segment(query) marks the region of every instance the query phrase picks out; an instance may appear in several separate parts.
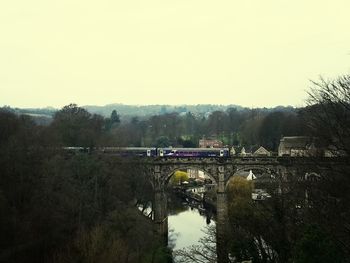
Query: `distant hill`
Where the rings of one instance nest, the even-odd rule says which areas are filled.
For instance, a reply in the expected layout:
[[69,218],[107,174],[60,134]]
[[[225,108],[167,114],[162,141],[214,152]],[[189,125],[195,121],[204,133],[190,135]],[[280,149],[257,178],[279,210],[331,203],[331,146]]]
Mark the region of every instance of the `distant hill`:
[[[247,110],[249,109],[235,104],[227,105],[204,104],[192,105],[128,105],[116,103],[114,104],[108,104],[103,106],[91,105],[81,106],[91,113],[101,115],[105,117],[109,117],[112,111],[116,110],[121,117],[122,120],[126,120],[134,116],[137,116],[141,118],[146,118],[155,115],[159,115],[176,112],[176,113],[183,114],[190,112],[196,116],[203,117],[201,116],[207,117],[211,112],[218,111],[225,111],[230,108],[234,108],[239,111],[243,110]],[[1,107],[2,108],[16,113],[30,115],[40,123],[49,123],[57,110],[60,110],[51,107],[41,108],[12,108],[8,106]],[[271,112],[274,111],[294,111],[295,109],[290,106],[279,106],[272,108],[260,108],[260,110]]]
[[141,116],[139,117],[157,115],[176,112],[177,113],[183,113],[190,112],[194,114],[204,115],[204,114],[219,110],[224,111],[230,108],[235,108],[240,111],[243,107],[236,105],[215,105],[209,104],[187,105],[136,105],[114,104],[110,104],[103,106],[87,105],[82,107],[86,109],[90,112],[99,114],[106,117],[110,115],[113,110],[115,110],[122,116]]

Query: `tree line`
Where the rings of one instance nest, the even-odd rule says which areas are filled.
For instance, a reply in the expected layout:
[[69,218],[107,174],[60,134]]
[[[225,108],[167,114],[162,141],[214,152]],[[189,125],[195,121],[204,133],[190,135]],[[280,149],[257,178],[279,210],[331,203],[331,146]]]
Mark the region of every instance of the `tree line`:
[[52,123],[48,126],[37,125],[32,118],[25,115],[17,115],[3,109],[0,113],[0,262],[156,262],[167,262],[169,254],[153,231],[153,224],[136,209],[134,205],[152,199],[152,191],[150,183],[144,175],[141,165],[130,165],[108,157],[102,159],[97,156],[84,154],[69,155],[62,150],[62,146],[71,145],[93,146],[97,144],[118,121],[115,113],[106,119],[98,115],[93,115],[75,105],[69,105],[55,113]]
[[[130,121],[112,121],[112,125],[109,124],[104,126],[107,135],[102,139],[95,142],[100,145],[119,146],[152,147],[198,147],[199,140],[203,138],[213,138],[221,140],[226,146],[263,146],[272,151],[277,151],[278,145],[282,136],[290,136],[307,135],[309,131],[308,127],[305,123],[305,114],[304,109],[290,109],[282,111],[271,111],[267,109],[242,109],[230,108],[225,111],[215,111],[211,113],[206,117],[197,115],[190,112],[184,114],[174,113],[168,113],[152,116],[146,119],[141,119],[138,117],[131,118]],[[113,120],[112,113],[109,119]]]
[[[227,188],[228,210],[226,237],[227,251],[228,255],[227,262],[257,262],[261,263],[274,262],[283,263],[287,262],[296,263],[326,263],[330,262],[341,263],[349,262],[350,256],[350,194],[349,190],[350,184],[349,160],[350,146],[350,76],[343,76],[333,80],[322,80],[315,82],[309,92],[308,104],[301,112],[305,119],[309,134],[318,138],[326,145],[332,145],[334,152],[341,151],[346,153],[348,157],[342,157],[342,162],[329,164],[315,159],[308,167],[300,167],[292,173],[287,173],[283,176],[277,173],[273,173],[273,181],[270,173],[265,175],[265,181],[249,181],[242,177],[234,177],[228,183]],[[182,263],[198,262],[205,263],[216,262],[216,252],[210,244],[215,243],[215,231],[209,228],[209,233],[201,242],[201,246],[194,246],[176,252]],[[254,189],[265,189],[270,196],[264,200],[256,201],[252,200],[252,193]],[[305,174],[311,171],[317,172],[317,175]]]

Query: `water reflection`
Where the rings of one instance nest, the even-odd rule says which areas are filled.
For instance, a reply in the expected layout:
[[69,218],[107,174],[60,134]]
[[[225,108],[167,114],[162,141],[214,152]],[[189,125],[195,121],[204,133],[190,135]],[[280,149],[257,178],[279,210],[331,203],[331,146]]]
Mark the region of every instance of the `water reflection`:
[[205,215],[201,215],[197,208],[184,207],[185,209],[179,213],[175,214],[169,215],[168,220],[169,227],[172,232],[170,233],[169,238],[169,242],[175,250],[184,248],[193,245],[197,245],[200,239],[204,237],[205,235],[203,231],[207,225],[214,225],[215,227],[215,222]]
[[[211,209],[204,209],[200,203],[190,203],[181,198],[171,194],[168,206],[168,213],[169,235],[168,243],[170,248],[174,250],[174,255],[180,250],[185,249],[189,249],[193,246],[204,245],[200,242],[209,237],[208,236],[208,227],[215,229],[215,223]],[[177,254],[176,258],[174,258],[174,262],[180,262],[182,257]],[[215,244],[213,249],[215,252]]]
[[[341,198],[336,199],[322,190],[331,185],[322,181],[310,182],[291,180],[286,183],[279,181],[274,182],[258,181],[252,182],[240,177],[234,177],[228,184],[226,190],[227,216],[222,217],[223,213],[219,213],[218,219],[214,222],[205,208],[192,206],[179,197],[170,197],[169,206],[168,222],[171,229],[169,243],[174,252],[174,262],[180,263],[207,262],[261,262],[316,262],[313,258],[317,257],[317,262],[349,262],[344,256],[349,243],[346,242],[348,235],[333,237],[334,232],[345,233],[342,213],[336,213],[345,210],[341,204],[346,204]],[[223,211],[222,201],[222,194],[215,197],[218,212]],[[205,231],[208,224],[214,226],[207,236]],[[215,243],[212,247],[206,244]],[[190,196],[182,195],[185,199]],[[343,239],[345,243],[338,243]],[[218,247],[217,251],[211,248]]]

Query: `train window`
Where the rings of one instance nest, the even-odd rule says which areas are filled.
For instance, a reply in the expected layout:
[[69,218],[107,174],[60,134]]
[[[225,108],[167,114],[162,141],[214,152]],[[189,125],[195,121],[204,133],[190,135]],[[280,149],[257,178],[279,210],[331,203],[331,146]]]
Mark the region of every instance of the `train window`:
[[160,149],[160,156],[163,156],[164,154],[163,149]]
[[223,157],[224,155],[224,151],[222,150],[220,150],[220,157]]
[[151,156],[151,150],[148,149],[147,152],[147,156]]

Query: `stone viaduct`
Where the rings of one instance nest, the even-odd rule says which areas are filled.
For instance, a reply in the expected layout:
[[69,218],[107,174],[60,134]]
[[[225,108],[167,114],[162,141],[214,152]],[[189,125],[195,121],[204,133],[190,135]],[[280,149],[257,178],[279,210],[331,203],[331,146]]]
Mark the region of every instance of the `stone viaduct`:
[[154,196],[152,204],[153,216],[153,220],[155,227],[155,231],[164,238],[164,242],[167,243],[168,237],[168,224],[167,195],[166,191],[169,180],[175,171],[187,169],[197,169],[202,171],[211,178],[216,185],[217,193],[217,200],[216,207],[217,212],[216,231],[217,253],[217,262],[222,263],[228,262],[228,255],[225,244],[226,240],[227,223],[226,221],[228,216],[226,196],[226,186],[230,178],[237,175],[242,171],[257,170],[262,174],[268,175],[269,181],[275,180],[288,182],[292,177],[292,180],[308,180],[315,175],[319,177],[329,169],[341,165],[348,165],[350,161],[346,158],[337,158],[295,157],[231,157],[227,158],[215,157],[196,158],[192,157],[149,157],[145,158],[137,158],[126,160],[121,160],[122,163],[128,162],[140,164],[144,167],[144,172],[147,176],[152,184]]
[[[171,158],[161,157],[163,158],[144,159],[144,164],[154,190],[153,211],[153,218],[157,232],[164,237],[165,243],[168,237],[167,204],[167,200],[166,187],[170,178],[175,171],[191,168],[201,170],[213,180],[217,186],[217,217],[216,228],[217,250],[218,262],[223,263],[227,262],[227,252],[225,248],[225,238],[227,214],[226,189],[226,185],[231,177],[237,175],[240,171],[258,170],[265,174],[270,175],[271,180],[282,180],[287,181],[291,176],[298,180],[308,180],[307,175],[314,174],[321,174],[323,169],[324,170],[337,164],[344,161],[336,158],[310,158],[280,157],[242,157],[220,158],[186,158],[182,157],[178,158],[170,157]],[[322,166],[318,165],[322,162]]]

